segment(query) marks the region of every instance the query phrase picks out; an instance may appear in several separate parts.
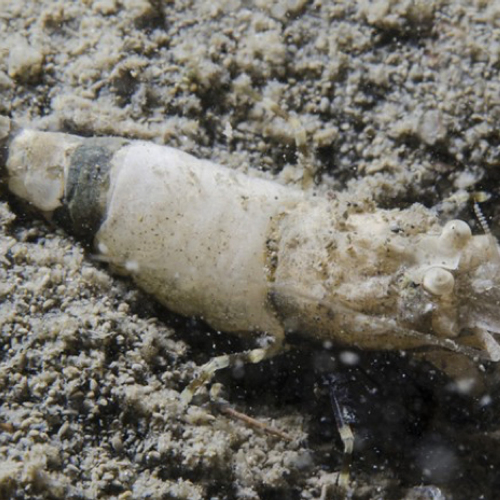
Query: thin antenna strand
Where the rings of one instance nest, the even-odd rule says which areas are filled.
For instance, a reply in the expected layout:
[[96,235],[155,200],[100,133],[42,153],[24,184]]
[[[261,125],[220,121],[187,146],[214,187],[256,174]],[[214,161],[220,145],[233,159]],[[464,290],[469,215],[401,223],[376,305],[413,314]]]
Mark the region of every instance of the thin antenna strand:
[[473,207],[475,215],[479,222],[483,231],[486,235],[490,235],[491,233],[488,223],[486,219],[479,206],[478,202],[474,199],[473,206]]

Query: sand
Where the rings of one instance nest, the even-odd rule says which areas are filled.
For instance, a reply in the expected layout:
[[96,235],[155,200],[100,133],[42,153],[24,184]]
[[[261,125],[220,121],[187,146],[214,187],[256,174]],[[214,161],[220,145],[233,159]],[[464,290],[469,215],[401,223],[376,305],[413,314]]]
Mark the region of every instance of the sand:
[[[0,112],[28,127],[90,136],[115,135],[167,144],[245,172],[287,184],[300,184],[304,165],[313,173],[317,193],[344,190],[355,200],[373,199],[380,207],[404,207],[419,201],[446,219],[459,216],[479,230],[465,193],[482,189],[491,196],[482,208],[497,232],[500,97],[500,5],[486,1],[328,1],[160,0],[0,0]],[[240,340],[210,330],[202,321],[180,318],[164,310],[127,281],[110,275],[92,252],[12,199],[4,188],[0,206],[0,497],[25,499],[59,498],[312,499],[345,498],[334,485],[342,455],[323,375],[338,366],[336,353],[308,345],[264,365],[220,374],[230,406],[289,434],[290,442],[252,428],[217,409],[203,390],[186,412],[178,403],[178,394],[195,374],[195,368],[213,355],[242,349]],[[406,356],[361,352],[364,377],[344,369],[341,386],[355,414],[359,445],[354,457],[352,499],[493,499],[498,488],[498,369],[486,365],[482,389],[468,391],[464,380],[451,380]],[[295,140],[301,133],[307,142],[305,156],[298,155]]]

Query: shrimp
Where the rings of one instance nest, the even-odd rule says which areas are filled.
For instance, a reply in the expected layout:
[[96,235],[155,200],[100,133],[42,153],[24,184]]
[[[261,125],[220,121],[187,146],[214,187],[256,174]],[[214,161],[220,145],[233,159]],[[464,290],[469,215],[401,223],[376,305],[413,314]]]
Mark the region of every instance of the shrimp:
[[[447,350],[477,360],[500,361],[500,347],[495,337],[500,333],[500,259],[497,241],[490,233],[474,235],[465,221],[451,220],[442,227],[434,213],[418,203],[404,209],[381,209],[363,200],[350,200],[342,192],[329,199],[238,172],[163,145],[112,137],[86,138],[68,134],[22,129],[3,116],[0,120],[0,172],[10,191],[39,210],[47,218],[92,243],[98,254],[115,270],[128,276],[170,310],[188,316],[202,317],[211,327],[257,341],[266,333],[273,341],[243,354],[244,359],[255,363],[282,351],[287,332],[297,332],[306,337],[355,348],[381,350]],[[188,403],[197,389],[217,370],[229,365],[236,355],[216,357],[202,368],[202,374],[182,394]]]

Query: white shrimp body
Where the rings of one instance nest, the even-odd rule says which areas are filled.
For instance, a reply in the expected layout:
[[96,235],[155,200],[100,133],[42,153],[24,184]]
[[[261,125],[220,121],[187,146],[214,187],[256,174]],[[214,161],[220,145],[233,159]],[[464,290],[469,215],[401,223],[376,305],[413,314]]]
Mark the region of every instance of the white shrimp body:
[[491,235],[473,235],[464,221],[449,221],[443,228],[431,211],[418,204],[403,210],[381,210],[367,203],[349,203],[342,194],[332,200],[317,196],[306,196],[302,191],[239,173],[166,146],[114,138],[86,139],[70,135],[13,129],[10,120],[0,121],[0,142],[4,149],[5,176],[12,192],[39,208],[44,214],[91,241],[111,266],[131,275],[139,285],[176,313],[203,317],[214,328],[247,336],[266,331],[280,344],[286,332],[293,330],[308,336],[368,349],[407,349],[430,346],[500,361],[500,349],[493,336],[500,332],[500,270],[497,243]]
[[301,193],[264,180],[252,178],[206,161],[199,160],[176,149],[143,142],[137,142],[123,148],[115,155],[111,169],[107,214],[96,236],[98,248],[104,249],[111,261],[135,263],[134,277],[138,284],[156,297],[169,308],[181,314],[201,316],[216,329],[247,334],[256,330],[278,336],[282,328],[267,300],[269,270],[266,266],[266,239],[272,220],[289,208],[293,208],[302,197]]

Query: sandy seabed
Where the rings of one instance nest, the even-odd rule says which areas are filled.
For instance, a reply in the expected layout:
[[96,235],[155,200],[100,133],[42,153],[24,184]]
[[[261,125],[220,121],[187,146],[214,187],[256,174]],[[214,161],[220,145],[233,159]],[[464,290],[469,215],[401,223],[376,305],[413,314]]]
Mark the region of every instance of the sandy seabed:
[[[500,4],[486,1],[362,0],[193,1],[137,0],[0,0],[0,112],[26,127],[91,136],[115,135],[167,144],[245,172],[287,184],[301,183],[303,162],[294,143],[299,129],[305,133],[309,163],[319,194],[341,189],[355,200],[372,199],[381,207],[404,207],[416,201],[434,209],[444,220],[458,216],[478,228],[464,193],[480,189],[492,196],[482,207],[489,220],[498,220],[498,192],[500,96]],[[251,428],[212,407],[203,391],[187,411],[178,404],[178,394],[194,375],[196,367],[216,354],[241,348],[241,342],[213,331],[201,322],[171,315],[125,280],[111,276],[87,248],[30,213],[3,191],[0,208],[0,497],[8,499],[178,498],[193,499],[329,499],[347,497],[334,486],[342,455],[323,375],[316,375],[318,364],[334,365],[335,354],[310,346],[254,368],[220,374],[230,406],[289,433],[291,443]],[[364,377],[344,371],[346,400],[358,416],[354,426],[359,443],[353,460],[351,499],[495,499],[499,484],[498,369],[486,365],[481,387],[472,393],[449,389],[462,386],[427,367],[397,354],[361,353]]]

